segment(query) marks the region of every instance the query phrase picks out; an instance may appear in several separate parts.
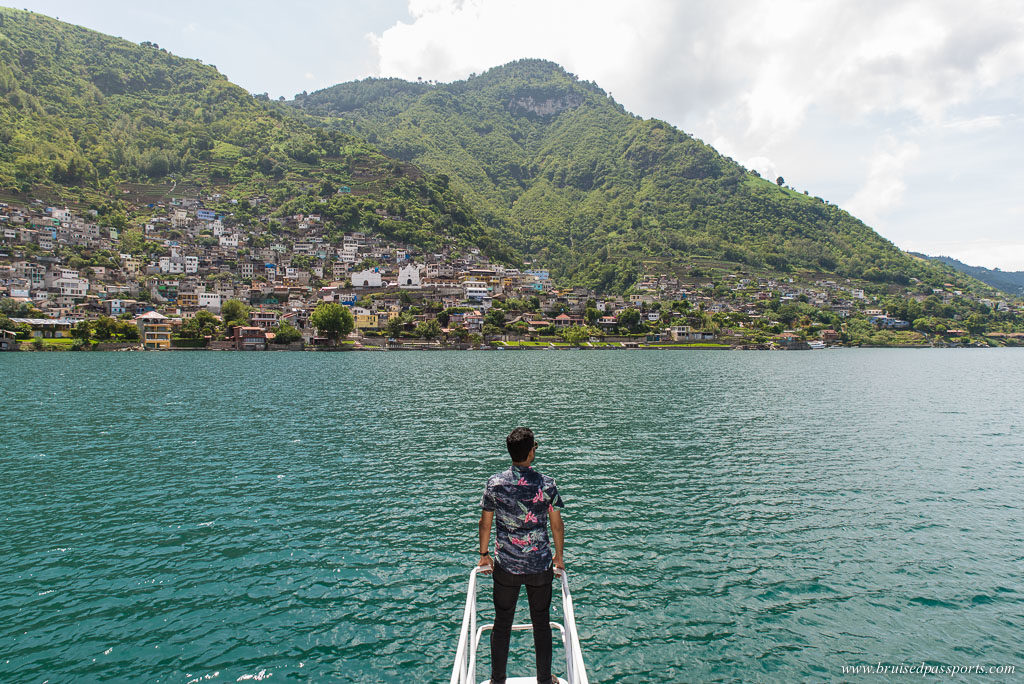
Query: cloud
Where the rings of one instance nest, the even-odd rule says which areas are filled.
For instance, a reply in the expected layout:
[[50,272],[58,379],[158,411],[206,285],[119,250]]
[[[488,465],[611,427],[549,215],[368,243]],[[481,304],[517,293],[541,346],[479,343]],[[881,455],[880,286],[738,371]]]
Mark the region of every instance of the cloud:
[[876,147],[876,151],[871,161],[866,182],[854,196],[843,206],[849,211],[869,223],[877,222],[887,212],[899,205],[907,188],[903,178],[907,167],[920,153],[918,145],[910,142],[900,143],[891,136],[885,136]]
[[810,107],[818,105],[855,116],[877,111],[906,110],[925,120],[938,120],[948,108],[964,101],[976,92],[1024,72],[1024,34],[1020,10],[1011,1],[983,0],[967,11],[957,0],[913,0],[897,3],[878,0],[850,3],[839,0],[724,0],[711,4],[650,0],[639,7],[626,3],[595,0],[509,0],[409,0],[410,23],[398,23],[373,38],[382,75],[453,80],[521,57],[547,57],[611,90],[628,93],[642,110],[651,102],[668,101],[675,115],[740,105],[740,114],[753,134],[797,128]]
[[969,119],[947,121],[943,126],[947,129],[962,133],[974,133],[980,131],[999,128],[1003,125],[1006,118],[1005,116],[987,115],[985,116],[979,116]]

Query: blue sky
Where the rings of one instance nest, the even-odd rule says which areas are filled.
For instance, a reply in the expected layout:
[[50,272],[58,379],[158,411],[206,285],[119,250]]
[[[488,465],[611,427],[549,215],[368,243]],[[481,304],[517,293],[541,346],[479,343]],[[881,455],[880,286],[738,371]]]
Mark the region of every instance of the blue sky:
[[250,92],[289,97],[348,80],[378,75],[451,81],[521,57],[548,58],[609,91],[630,111],[670,122],[752,169],[843,206],[904,249],[953,256],[977,265],[1024,271],[1024,164],[1024,6],[1014,0],[857,0],[640,0],[630,3],[597,0],[345,0],[322,2],[99,0],[24,0],[16,5],[137,42],[150,40],[176,54],[209,62]]

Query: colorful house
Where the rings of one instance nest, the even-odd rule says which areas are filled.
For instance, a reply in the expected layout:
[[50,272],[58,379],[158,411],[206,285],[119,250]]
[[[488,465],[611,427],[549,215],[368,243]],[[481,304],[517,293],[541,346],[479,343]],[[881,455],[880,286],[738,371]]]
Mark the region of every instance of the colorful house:
[[139,329],[140,339],[145,349],[169,349],[171,342],[172,327],[167,317],[155,311],[150,311],[135,318],[136,325]]

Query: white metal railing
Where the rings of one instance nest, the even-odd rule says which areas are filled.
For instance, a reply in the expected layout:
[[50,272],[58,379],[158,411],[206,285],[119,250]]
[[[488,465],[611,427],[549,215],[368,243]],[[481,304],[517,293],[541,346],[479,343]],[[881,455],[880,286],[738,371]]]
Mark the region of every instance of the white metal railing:
[[[493,628],[493,624],[477,625],[477,604],[476,599],[479,568],[475,566],[471,571],[468,585],[466,602],[450,684],[476,684],[476,654],[483,632]],[[584,664],[576,625],[574,608],[566,572],[556,569],[556,574],[560,579],[562,592],[563,624],[552,622],[551,626],[561,634],[566,660],[566,677],[569,684],[589,684]],[[518,631],[532,629],[532,623],[514,624],[511,629]]]

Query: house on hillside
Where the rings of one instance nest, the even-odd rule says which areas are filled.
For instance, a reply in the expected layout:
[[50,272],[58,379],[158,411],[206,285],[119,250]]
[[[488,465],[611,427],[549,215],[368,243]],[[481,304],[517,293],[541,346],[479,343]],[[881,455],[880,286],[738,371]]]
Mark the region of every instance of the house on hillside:
[[150,311],[136,317],[135,321],[139,331],[140,339],[145,349],[170,349],[172,327],[169,319],[156,311]]
[[236,350],[243,351],[262,351],[267,349],[268,338],[266,331],[259,327],[253,326],[235,326],[232,339]]

